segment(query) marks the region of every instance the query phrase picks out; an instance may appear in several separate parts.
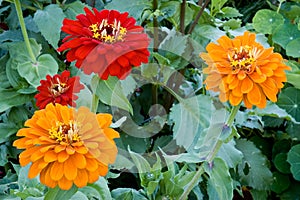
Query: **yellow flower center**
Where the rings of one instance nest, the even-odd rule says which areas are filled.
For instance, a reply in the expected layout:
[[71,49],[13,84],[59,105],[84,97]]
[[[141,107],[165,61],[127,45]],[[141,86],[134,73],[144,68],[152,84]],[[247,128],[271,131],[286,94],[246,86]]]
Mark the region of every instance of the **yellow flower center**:
[[228,54],[228,58],[230,62],[232,69],[233,73],[237,73],[241,70],[242,70],[248,73],[252,71],[254,67],[253,64],[255,61],[255,59],[252,52],[252,48],[248,46],[243,46],[238,49],[239,48],[235,48]]
[[60,95],[68,90],[69,86],[68,87],[66,83],[61,83],[59,79],[57,79],[57,82],[59,83],[52,83],[49,89],[50,93],[53,94],[54,97],[60,96]]
[[52,127],[49,131],[49,138],[56,140],[58,142],[65,142],[71,144],[74,142],[76,142],[80,141],[80,136],[78,135],[80,127],[80,126],[77,122],[71,121],[67,124],[61,122],[57,122],[55,127]]
[[120,25],[120,21],[115,20],[113,24],[108,24],[107,19],[103,19],[99,26],[98,22],[97,24],[93,24],[89,26],[91,33],[92,31],[93,37],[92,35],[93,38],[103,42],[109,43],[113,43],[119,41],[123,41],[127,31],[126,28],[125,28]]

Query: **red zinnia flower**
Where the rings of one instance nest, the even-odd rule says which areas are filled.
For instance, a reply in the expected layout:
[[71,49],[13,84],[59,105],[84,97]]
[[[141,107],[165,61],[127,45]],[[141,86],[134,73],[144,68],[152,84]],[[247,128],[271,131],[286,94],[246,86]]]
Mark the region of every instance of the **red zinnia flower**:
[[97,73],[101,79],[107,79],[109,75],[116,76],[120,79],[124,79],[130,72],[133,67],[137,67],[141,65],[141,63],[147,63],[150,54],[147,48],[150,42],[147,34],[143,33],[143,27],[135,25],[136,21],[133,17],[129,17],[127,12],[123,13],[113,10],[105,10],[99,11],[94,8],[94,13],[87,8],[84,8],[86,14],[79,14],[76,20],[64,19],[62,30],[63,31],[70,35],[63,39],[63,44],[58,49],[59,52],[69,49],[66,56],[68,61],[76,61],[75,66],[82,69],[86,74]]
[[70,78],[70,72],[68,71],[63,71],[61,75],[57,74],[52,77],[49,75],[46,76],[46,80],[42,80],[40,81],[41,85],[36,89],[40,92],[39,93],[35,95],[36,100],[36,105],[41,109],[45,108],[47,104],[51,103],[55,104],[56,103],[60,103],[61,105],[65,105],[76,106],[76,103],[73,101],[78,99],[78,97],[73,93],[77,93],[85,87],[79,82],[79,77],[74,77]]

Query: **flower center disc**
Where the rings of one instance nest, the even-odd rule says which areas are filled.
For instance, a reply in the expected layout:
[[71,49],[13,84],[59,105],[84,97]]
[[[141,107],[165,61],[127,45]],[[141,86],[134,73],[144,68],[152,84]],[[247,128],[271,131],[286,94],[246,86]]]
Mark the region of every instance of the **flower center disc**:
[[51,93],[55,97],[59,96],[63,93],[68,90],[69,86],[68,87],[66,83],[60,83],[59,79],[57,79],[57,82],[59,83],[52,83],[50,88],[49,89]]
[[97,24],[93,24],[89,26],[90,30],[91,31],[93,35],[92,36],[93,38],[103,42],[109,43],[113,43],[119,41],[123,41],[127,31],[125,27],[120,26],[120,21],[115,20],[113,24],[108,24],[107,19],[103,19],[99,26],[98,22]]
[[241,70],[246,71],[244,72],[248,73],[252,72],[254,68],[253,64],[255,61],[255,60],[252,53],[252,48],[248,46],[243,46],[239,48],[241,49],[235,48],[234,48],[232,52],[228,55],[228,58],[230,62],[232,69],[233,73],[235,74],[239,72]]
[[66,124],[61,122],[57,122],[56,126],[51,128],[49,131],[49,138],[53,139],[59,142],[64,142],[70,144],[74,143],[72,142],[76,142],[80,141],[80,136],[78,135],[80,126],[79,128],[79,124],[73,121],[70,121],[69,124]]

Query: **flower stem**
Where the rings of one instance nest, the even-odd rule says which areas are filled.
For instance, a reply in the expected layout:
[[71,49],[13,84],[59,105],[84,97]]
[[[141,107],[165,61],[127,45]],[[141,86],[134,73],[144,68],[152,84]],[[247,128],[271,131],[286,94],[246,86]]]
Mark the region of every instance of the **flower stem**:
[[92,95],[92,99],[91,112],[92,112],[96,113],[98,108],[99,101],[99,97],[95,94]]
[[188,32],[188,34],[191,34],[198,22],[200,18],[204,11],[204,10],[207,6],[210,1],[211,0],[206,0],[203,6],[202,6],[195,19]]
[[[207,163],[211,163],[214,159],[221,147],[223,143],[223,140],[218,140],[215,144],[212,151],[211,152],[208,156],[206,160],[206,162],[201,163],[201,164],[198,169],[198,170],[191,181],[190,182],[190,183],[180,198],[182,200],[186,200],[189,194],[196,185],[201,176],[204,172],[204,163],[209,162]],[[226,123],[226,125],[230,127],[233,123],[237,113],[240,107],[240,105],[234,107],[233,108],[228,119]]]
[[[153,47],[153,51],[156,52],[158,51],[158,45],[159,47],[158,41],[159,43],[158,28],[158,21],[156,16],[154,16],[153,19],[153,44],[154,42]],[[152,5],[153,11],[155,12],[158,7],[158,0],[153,0]]]
[[181,4],[180,13],[180,31],[183,35],[185,31],[185,14],[186,4],[186,0],[183,0]]
[[36,62],[36,58],[31,47],[28,35],[27,33],[25,24],[24,19],[22,12],[22,10],[21,5],[19,0],[14,0],[15,8],[16,6],[17,15],[19,20],[22,33],[26,46],[28,52],[30,57],[34,63]]

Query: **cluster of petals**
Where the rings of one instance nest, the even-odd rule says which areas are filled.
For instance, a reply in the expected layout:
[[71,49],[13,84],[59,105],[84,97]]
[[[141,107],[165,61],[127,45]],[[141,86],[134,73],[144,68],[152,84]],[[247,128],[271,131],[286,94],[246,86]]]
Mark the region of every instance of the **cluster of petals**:
[[20,149],[25,149],[19,156],[21,167],[31,163],[28,176],[29,178],[33,178],[39,175],[40,181],[48,187],[53,188],[57,186],[64,190],[70,189],[74,184],[78,187],[83,187],[98,180],[99,176],[105,176],[108,171],[108,165],[114,163],[117,153],[117,148],[113,139],[119,137],[119,133],[109,127],[112,121],[112,116],[109,114],[95,114],[91,112],[85,107],[81,107],[77,110],[69,107],[58,104],[48,104],[45,109],[39,110],[35,112],[31,119],[27,120],[25,123],[26,128],[21,128],[16,135],[23,137],[16,140],[12,145]]
[[51,103],[53,104],[58,103],[62,105],[65,105],[76,106],[75,100],[79,99],[78,98],[78,96],[74,94],[80,92],[80,90],[84,89],[84,85],[82,85],[79,80],[81,78],[76,76],[74,77],[70,77],[70,72],[66,70],[61,73],[62,74],[57,74],[52,77],[49,75],[46,76],[46,80],[41,80],[40,83],[41,85],[36,88],[40,92],[35,95],[36,102],[37,108],[38,106],[40,110],[41,109],[45,108],[47,104]]
[[110,74],[110,76],[116,76],[120,79],[124,79],[131,71],[133,67],[137,67],[141,65],[141,63],[147,63],[150,54],[147,48],[148,48],[150,41],[147,34],[143,33],[143,27],[136,25],[136,21],[133,17],[129,17],[127,12],[123,13],[113,10],[103,10],[99,11],[94,8],[93,12],[87,8],[84,8],[85,14],[79,14],[76,18],[76,20],[64,19],[62,29],[62,31],[69,35],[63,39],[62,44],[57,50],[61,52],[67,50],[69,50],[66,55],[67,61],[76,61],[75,66],[82,69],[84,73],[89,74],[94,73],[98,74],[101,79],[106,80]]
[[260,108],[266,107],[267,99],[273,102],[277,102],[277,94],[284,85],[283,83],[287,81],[285,70],[290,70],[290,68],[284,64],[282,56],[278,53],[274,53],[272,48],[265,48],[260,44],[256,42],[256,35],[247,31],[242,35],[231,39],[227,36],[223,36],[217,40],[217,44],[212,42],[206,46],[207,53],[201,53],[200,56],[209,66],[203,69],[203,71],[207,76],[205,81],[206,89],[219,92],[219,99],[223,102],[229,101],[231,105],[235,106],[240,104],[243,100],[245,107],[250,108],[255,105]]

